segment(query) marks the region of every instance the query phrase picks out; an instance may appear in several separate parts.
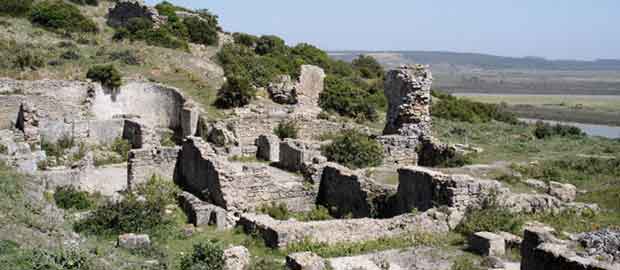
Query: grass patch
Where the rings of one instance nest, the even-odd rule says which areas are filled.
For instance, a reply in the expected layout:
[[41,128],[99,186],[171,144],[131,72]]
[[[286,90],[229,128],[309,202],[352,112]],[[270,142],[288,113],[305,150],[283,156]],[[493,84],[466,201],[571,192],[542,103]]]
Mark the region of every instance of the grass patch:
[[289,245],[285,253],[307,252],[306,251],[313,252],[322,257],[326,258],[350,256],[392,249],[422,246],[439,246],[443,244],[449,243],[450,235],[436,235],[425,233],[413,233],[405,236],[393,238],[384,238],[357,243],[344,243],[329,245],[322,243],[317,243],[307,239],[300,242]]

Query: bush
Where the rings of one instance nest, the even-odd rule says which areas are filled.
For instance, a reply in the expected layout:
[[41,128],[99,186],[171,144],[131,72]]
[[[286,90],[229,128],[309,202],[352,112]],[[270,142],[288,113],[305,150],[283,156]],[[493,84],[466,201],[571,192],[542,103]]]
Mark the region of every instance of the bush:
[[484,123],[493,120],[504,122],[511,124],[517,124],[519,122],[515,115],[506,111],[500,106],[496,104],[489,104],[471,101],[464,99],[459,99],[451,95],[435,91],[431,92],[434,97],[441,99],[437,102],[433,102],[431,109],[432,116],[449,120],[473,123]]
[[256,44],[255,52],[260,55],[264,55],[272,53],[280,53],[286,50],[287,48],[286,44],[285,44],[284,40],[276,36],[270,35],[265,35],[257,39]]
[[90,197],[88,193],[83,191],[79,191],[72,186],[67,186],[63,187],[57,187],[54,194],[54,200],[57,206],[62,209],[67,209],[84,210],[89,209],[94,206],[94,201]]
[[491,194],[487,201],[483,202],[483,206],[479,209],[468,209],[462,222],[457,226],[456,231],[466,236],[470,236],[475,233],[480,231],[495,232],[504,231],[519,235],[521,231],[524,221],[522,217],[510,212],[508,209],[498,206],[495,202],[496,198]]
[[85,5],[98,6],[99,4],[99,0],[69,0],[72,2],[79,5]]
[[379,78],[383,77],[384,73],[383,67],[379,63],[374,57],[365,55],[361,55],[352,62],[353,67],[360,72],[361,76],[364,78],[370,79]]
[[283,140],[288,138],[297,139],[299,130],[297,122],[293,120],[288,120],[290,121],[283,121],[279,123],[278,124],[276,128],[274,128],[274,132],[279,138]]
[[226,83],[218,92],[216,103],[217,107],[225,108],[242,107],[249,104],[255,97],[256,93],[256,89],[252,86],[249,80],[246,77],[238,76],[236,77],[229,77]]
[[61,1],[52,1],[48,0],[39,3],[34,6],[30,16],[32,23],[54,30],[63,30],[69,32],[99,32],[96,23],[90,19],[83,16],[78,8],[70,4],[65,3]]
[[539,139],[544,139],[554,137],[564,137],[581,138],[587,136],[580,128],[568,125],[564,125],[560,124],[552,125],[548,123],[544,123],[543,121],[538,121],[534,131],[534,135]]
[[274,202],[270,203],[272,204],[265,204],[260,206],[258,210],[258,212],[269,215],[271,217],[277,220],[288,220],[291,216],[288,209],[287,205],[284,203],[277,204]]
[[[4,266],[8,265],[8,269],[59,270],[86,270],[95,269],[95,268],[92,258],[86,253],[76,249],[47,250],[38,248],[30,250],[21,250],[16,254],[8,259],[8,262],[3,260],[3,264]],[[15,260],[12,263],[11,260]]]
[[0,15],[6,15],[18,17],[24,16],[28,14],[31,10],[32,6],[32,0],[0,0]]
[[325,146],[321,149],[323,154],[331,161],[337,162],[351,168],[361,168],[373,166],[378,166],[382,164],[384,154],[384,150],[381,144],[366,135],[354,130],[347,130],[335,138],[331,144]]
[[217,45],[218,39],[217,25],[211,25],[206,21],[202,19],[194,17],[190,17],[183,20],[189,34],[189,41],[195,43],[207,45]]
[[233,33],[233,37],[235,41],[235,43],[240,44],[247,47],[254,48],[255,48],[258,38],[258,37],[249,34],[236,32],[237,33]]
[[142,60],[134,51],[130,50],[121,50],[123,51],[119,51],[111,52],[109,55],[109,59],[113,61],[119,61],[127,65],[140,65],[142,62]]
[[210,241],[205,242],[194,245],[192,254],[189,254],[181,258],[180,269],[183,270],[220,270],[224,269],[225,264],[224,255],[222,247],[218,244]]
[[122,81],[120,72],[112,65],[97,65],[90,68],[87,73],[87,78],[100,83],[105,87],[113,89],[118,89],[122,85]]
[[[141,233],[156,234],[159,232],[163,232],[162,238],[169,236],[165,229],[175,225],[175,221],[173,217],[165,213],[167,205],[176,203],[176,199],[179,191],[175,184],[171,181],[167,181],[154,175],[147,183],[138,185],[133,192],[128,194],[119,202],[109,202],[96,208],[89,217],[75,224],[75,231],[91,234],[105,236],[114,236],[125,233]],[[139,198],[141,195],[144,199]]]
[[319,106],[324,110],[336,112],[341,115],[355,118],[363,120],[368,120],[373,121],[377,120],[378,116],[376,109],[378,105],[371,103],[373,95],[358,82],[357,83],[349,79],[332,76],[328,76],[325,80],[325,90],[320,94],[319,101]]
[[8,147],[6,145],[2,144],[0,144],[0,154],[8,154]]
[[116,153],[120,155],[122,157],[123,161],[127,161],[129,152],[132,148],[132,147],[129,141],[125,139],[119,137],[114,140],[111,146],[111,150]]
[[22,48],[22,50],[18,51],[13,60],[13,66],[22,70],[30,69],[35,70],[44,66],[45,65],[43,57],[32,50],[27,48]]
[[186,40],[189,34],[186,26],[179,21],[170,21],[165,25],[155,29],[153,23],[150,19],[139,17],[141,18],[133,18],[129,20],[126,28],[118,28],[112,39],[119,41],[124,39],[137,40],[143,40],[149,45],[175,49],[189,49]]

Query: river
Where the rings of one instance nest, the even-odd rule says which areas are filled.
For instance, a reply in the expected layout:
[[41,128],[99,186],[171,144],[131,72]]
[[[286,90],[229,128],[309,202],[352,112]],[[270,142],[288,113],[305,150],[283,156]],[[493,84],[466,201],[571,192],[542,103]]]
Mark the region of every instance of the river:
[[[548,120],[542,120],[543,122],[551,124],[558,124],[556,123],[567,125],[578,127],[590,136],[597,136],[609,138],[614,139],[620,138],[620,127],[614,126],[603,125],[589,124],[569,122],[564,122]],[[522,121],[529,123],[536,123],[540,119],[518,118]]]

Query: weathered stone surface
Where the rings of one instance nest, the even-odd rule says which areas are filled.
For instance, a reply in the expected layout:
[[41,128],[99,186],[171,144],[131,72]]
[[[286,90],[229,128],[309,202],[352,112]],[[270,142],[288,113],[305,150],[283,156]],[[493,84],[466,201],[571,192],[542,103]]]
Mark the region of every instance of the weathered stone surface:
[[251,210],[265,204],[278,203],[285,203],[292,212],[308,211],[314,208],[314,202],[317,191],[310,187],[306,187],[302,177],[262,164],[243,164],[229,161],[226,157],[216,155],[210,147],[199,138],[189,138],[184,142],[175,174],[175,181],[187,190],[204,200],[229,210]]
[[224,147],[229,146],[238,145],[238,140],[233,128],[229,125],[223,122],[216,122],[211,125],[209,129],[208,137],[208,141],[218,147]]
[[188,192],[183,192],[179,197],[180,203],[184,211],[187,215],[189,219],[189,222],[198,227],[201,226],[214,225],[221,230],[234,228],[238,219],[233,213],[230,213],[224,209],[215,205],[205,202]]
[[501,236],[493,233],[487,232],[477,232],[472,235],[469,240],[469,248],[481,255],[486,256],[503,256],[506,250],[505,239]]
[[60,186],[73,186],[81,190],[89,192],[98,192],[105,196],[112,196],[127,189],[127,169],[126,164],[116,164],[114,165],[109,165],[96,168],[89,167],[85,168],[67,169],[53,169],[38,172],[37,176],[47,188],[54,188]]
[[151,243],[149,235],[142,234],[136,235],[138,234],[134,234],[130,233],[132,234],[127,234],[119,235],[118,237],[117,246],[120,247],[128,249],[142,249],[150,247]]
[[544,227],[528,227],[524,233],[524,237],[521,249],[521,255],[522,259],[521,266],[521,270],[563,270],[567,269],[584,270],[616,270],[620,269],[620,264],[612,264],[600,261],[595,258],[580,256],[573,250],[567,242],[559,240],[552,235],[553,229]]
[[522,238],[516,235],[506,232],[500,232],[496,234],[500,235],[505,241],[505,244],[507,248],[520,248],[523,240],[522,239]]
[[224,270],[243,270],[247,269],[251,262],[251,257],[250,253],[248,249],[242,246],[235,246],[224,250],[224,257],[225,263]]
[[573,202],[576,198],[577,193],[577,189],[574,185],[570,184],[565,184],[551,181],[549,184],[548,194],[557,198],[565,202]]
[[585,233],[578,235],[578,240],[582,246],[586,248],[586,252],[591,256],[606,258],[610,261],[620,264],[620,230],[605,229],[603,230]]
[[414,208],[424,211],[436,205],[443,205],[463,209],[473,206],[480,205],[488,195],[496,193],[502,188],[500,182],[489,180],[478,180],[466,175],[449,175],[419,167],[405,167],[398,170],[399,174],[399,183],[397,197],[398,202],[401,213],[407,212]]
[[326,76],[324,70],[319,67],[310,65],[302,65],[301,67],[299,81],[296,86],[296,93],[299,107],[306,107],[310,108],[314,107],[318,108],[318,102],[320,93],[324,90],[324,79]]
[[319,150],[320,146],[316,144],[309,142],[298,140],[286,139],[280,143],[279,164],[282,168],[293,172],[297,172],[301,171],[304,167],[304,163],[312,163],[312,159],[321,155]]
[[282,221],[276,220],[266,215],[259,215],[250,213],[242,214],[238,224],[242,226],[247,233],[256,233],[262,237],[266,245],[273,248],[283,248],[290,244],[306,240],[319,243],[331,244],[342,243],[353,243],[384,238],[390,238],[419,233],[443,233],[448,231],[447,215],[435,210],[431,210],[418,215],[407,214],[387,219],[368,219],[370,218],[301,222],[292,220]]
[[272,162],[279,162],[280,154],[280,140],[277,136],[273,135],[260,135],[256,141],[257,151],[257,158],[261,160]]
[[403,270],[407,269],[420,270],[450,270],[452,267],[452,262],[459,256],[463,255],[461,251],[456,251],[440,248],[424,247],[423,246],[413,248],[389,250],[380,252],[349,257],[331,258],[326,260],[334,270],[350,270],[354,269],[373,270]]
[[543,190],[548,190],[548,184],[543,181],[535,179],[526,179],[528,180],[524,180],[524,183],[529,186],[536,189]]
[[377,137],[377,141],[383,145],[385,154],[384,163],[393,163],[401,165],[417,165],[418,161],[418,157],[417,148],[420,142],[418,137],[405,136],[397,135],[385,135]]
[[420,139],[420,143],[418,157],[418,165],[423,166],[427,166],[432,167],[440,165],[444,161],[455,156],[456,156],[456,148],[447,144],[441,142],[437,139],[431,136],[421,136]]
[[109,10],[108,19],[108,24],[113,27],[127,27],[131,19],[136,18],[143,18],[148,20],[158,25],[166,21],[166,17],[159,15],[156,9],[145,5],[141,0],[119,0],[114,7]]
[[24,133],[24,138],[27,143],[31,144],[35,144],[40,142],[41,138],[39,132],[39,117],[37,109],[34,105],[28,102],[25,102],[20,105],[16,124],[16,128],[20,130]]
[[384,89],[386,97],[388,101],[388,110],[386,120],[386,125],[382,134],[388,135],[393,134],[417,137],[431,134],[431,117],[430,113],[431,93],[430,94],[433,79],[432,75],[428,67],[420,65],[414,66],[403,66],[397,69],[389,71],[386,76]]
[[289,75],[282,75],[277,77],[275,81],[269,84],[267,88],[270,95],[271,99],[277,103],[284,104],[297,104],[297,84],[293,81]]
[[334,217],[342,217],[350,215],[355,218],[368,217],[381,217],[383,211],[387,206],[387,198],[392,190],[387,186],[381,185],[359,174],[355,173],[349,169],[334,163],[329,163],[324,168],[316,203],[326,207]]
[[122,136],[123,139],[127,140],[133,149],[139,149],[145,147],[151,147],[159,145],[159,141],[155,132],[151,127],[147,127],[143,122],[138,119],[134,119],[130,120],[128,119],[124,121],[124,126]]
[[303,252],[290,254],[286,257],[286,265],[289,270],[322,270],[326,269],[325,263],[324,259],[314,253],[310,252]]
[[131,188],[138,184],[147,182],[154,175],[162,177],[164,179],[172,181],[174,174],[174,169],[176,165],[180,147],[153,147],[155,148],[131,150],[129,153],[127,168],[128,183],[127,184],[129,188]]

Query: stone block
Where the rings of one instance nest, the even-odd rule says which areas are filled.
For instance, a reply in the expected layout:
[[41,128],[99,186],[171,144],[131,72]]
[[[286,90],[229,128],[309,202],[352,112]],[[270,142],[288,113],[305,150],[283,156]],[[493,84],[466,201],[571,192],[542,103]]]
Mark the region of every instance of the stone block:
[[142,249],[150,247],[151,243],[149,235],[142,234],[136,235],[138,234],[129,233],[131,234],[125,234],[118,236],[117,246],[122,248],[131,249]]
[[247,269],[251,262],[251,257],[250,253],[248,249],[242,246],[235,246],[224,250],[224,257],[225,263],[224,270],[243,270]]
[[573,202],[576,198],[577,193],[577,189],[574,185],[570,184],[565,184],[557,182],[550,182],[549,185],[548,194],[557,198],[565,202]]
[[257,148],[258,146],[257,155],[258,159],[267,161],[272,162],[278,162],[280,159],[280,140],[277,136],[273,135],[262,135],[257,138],[256,143]]
[[478,232],[470,237],[469,242],[469,248],[479,254],[485,256],[501,256],[505,254],[506,248],[505,242],[504,238],[499,235],[493,233],[487,232]]
[[286,257],[286,263],[287,269],[292,270],[322,270],[326,269],[325,260],[321,257],[311,252],[303,252],[290,254]]

